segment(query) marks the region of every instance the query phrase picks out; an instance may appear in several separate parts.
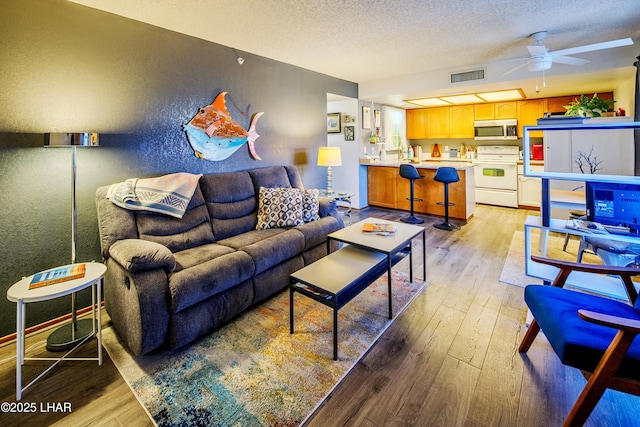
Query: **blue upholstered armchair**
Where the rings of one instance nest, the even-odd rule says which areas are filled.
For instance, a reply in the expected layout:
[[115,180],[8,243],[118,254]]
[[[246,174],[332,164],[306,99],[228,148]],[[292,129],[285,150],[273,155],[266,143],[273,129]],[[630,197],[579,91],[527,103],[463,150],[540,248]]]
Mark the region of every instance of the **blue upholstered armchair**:
[[[530,285],[525,288],[525,300],[534,318],[519,347],[520,353],[526,353],[541,329],[562,363],[582,370],[588,381],[565,421],[564,426],[580,426],[584,424],[606,389],[610,388],[629,393],[640,395],[640,340],[635,340],[636,335],[640,334],[640,299],[631,278],[640,274],[640,269],[601,265],[574,263],[533,256],[533,261],[557,267],[560,271],[551,286],[539,285]],[[604,297],[562,288],[567,278],[572,271],[621,276],[628,298],[628,303]]]

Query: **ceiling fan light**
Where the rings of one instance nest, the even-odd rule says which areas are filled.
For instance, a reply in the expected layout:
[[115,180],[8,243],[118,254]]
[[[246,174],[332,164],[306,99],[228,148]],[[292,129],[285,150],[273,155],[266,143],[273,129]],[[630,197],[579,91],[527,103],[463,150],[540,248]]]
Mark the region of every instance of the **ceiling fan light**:
[[551,68],[552,63],[552,59],[551,55],[546,55],[544,56],[528,58],[527,63],[529,71],[534,71],[534,72],[547,70]]

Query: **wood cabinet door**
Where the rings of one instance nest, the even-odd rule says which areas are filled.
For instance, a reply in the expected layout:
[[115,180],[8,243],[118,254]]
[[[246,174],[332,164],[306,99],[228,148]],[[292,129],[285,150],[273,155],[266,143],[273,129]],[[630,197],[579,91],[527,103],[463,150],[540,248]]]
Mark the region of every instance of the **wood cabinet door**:
[[547,98],[546,112],[551,113],[566,113],[565,105],[569,105],[574,99],[579,98],[579,94],[575,96],[566,96]]
[[495,111],[495,119],[512,119],[517,118],[517,101],[512,101],[510,102],[503,102],[495,103],[494,107]]
[[466,105],[454,106],[450,107],[450,138],[474,138],[474,128],[473,124],[474,118],[474,106],[470,104]]
[[396,179],[399,173],[399,167],[368,166],[368,204],[374,206],[386,207],[396,209],[396,188],[397,184]]
[[481,104],[473,104],[474,110],[474,116],[475,120],[493,120],[495,117],[495,107],[494,103],[485,103]]
[[407,138],[410,139],[427,139],[427,109],[422,109],[410,109],[406,110],[406,116]]
[[[545,99],[534,99],[532,100],[517,101],[518,136],[523,138],[523,126],[536,126],[538,118],[542,118],[544,114]],[[542,131],[535,131],[530,133],[530,137],[542,137]]]
[[426,109],[427,115],[427,138],[435,139],[450,138],[450,107],[437,107],[435,108],[430,108]]

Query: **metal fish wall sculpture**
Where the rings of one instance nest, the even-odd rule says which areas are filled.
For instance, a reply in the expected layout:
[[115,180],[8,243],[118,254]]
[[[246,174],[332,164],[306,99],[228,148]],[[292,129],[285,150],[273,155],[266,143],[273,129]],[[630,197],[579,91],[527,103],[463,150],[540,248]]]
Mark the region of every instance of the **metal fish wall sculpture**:
[[210,105],[201,108],[195,116],[183,127],[187,135],[187,138],[197,157],[215,161],[225,160],[247,142],[251,157],[256,160],[262,160],[255,150],[255,141],[259,136],[256,130],[256,124],[263,112],[255,114],[251,121],[248,131],[241,127],[236,121],[232,119],[226,107],[225,96],[228,92],[221,92]]

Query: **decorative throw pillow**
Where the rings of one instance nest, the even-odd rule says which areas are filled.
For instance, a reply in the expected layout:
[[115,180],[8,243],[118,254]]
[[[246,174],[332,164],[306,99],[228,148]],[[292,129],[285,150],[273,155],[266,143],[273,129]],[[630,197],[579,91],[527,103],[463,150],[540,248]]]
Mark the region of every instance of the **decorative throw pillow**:
[[260,187],[259,192],[259,203],[257,215],[257,224],[256,229],[260,230],[264,229],[296,226],[304,224],[303,215],[303,190],[295,188],[270,188]]
[[308,190],[304,190],[303,211],[303,218],[304,222],[310,222],[314,221],[319,220],[319,189],[310,189]]

